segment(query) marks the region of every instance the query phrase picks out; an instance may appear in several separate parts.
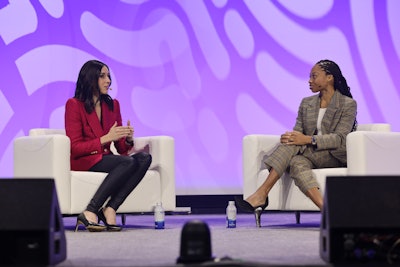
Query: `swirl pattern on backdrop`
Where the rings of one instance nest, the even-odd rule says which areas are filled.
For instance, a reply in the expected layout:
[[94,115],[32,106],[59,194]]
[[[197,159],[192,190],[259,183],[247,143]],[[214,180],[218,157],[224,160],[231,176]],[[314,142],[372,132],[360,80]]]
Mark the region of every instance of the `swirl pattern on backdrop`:
[[248,0],[240,1],[213,0],[209,1],[196,0],[158,1],[135,0],[105,1],[45,1],[11,0],[0,2],[0,49],[2,72],[0,91],[1,116],[0,121],[0,177],[11,177],[13,163],[12,142],[14,138],[28,134],[29,129],[40,127],[64,128],[64,106],[66,99],[73,96],[75,83],[79,69],[85,61],[95,58],[105,62],[110,66],[114,89],[109,93],[121,101],[123,121],[132,120],[137,136],[158,135],[170,135],[175,138],[176,152],[176,180],[177,194],[240,194],[242,186],[241,142],[244,135],[256,133],[278,134],[293,127],[301,98],[311,94],[308,88],[309,69],[320,59],[329,58],[340,64],[358,104],[358,123],[386,122],[391,124],[394,131],[400,131],[398,116],[400,103],[400,76],[396,74],[400,68],[400,16],[396,13],[400,8],[400,2],[395,0],[333,1]]

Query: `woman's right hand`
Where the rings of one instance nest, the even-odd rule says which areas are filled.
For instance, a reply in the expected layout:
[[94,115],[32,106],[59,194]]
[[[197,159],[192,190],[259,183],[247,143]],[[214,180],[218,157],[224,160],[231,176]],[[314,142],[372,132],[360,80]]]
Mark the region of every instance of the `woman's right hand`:
[[132,130],[130,126],[117,126],[117,122],[115,122],[106,135],[101,138],[101,142],[102,144],[113,141],[116,141],[120,139],[128,136],[131,134]]

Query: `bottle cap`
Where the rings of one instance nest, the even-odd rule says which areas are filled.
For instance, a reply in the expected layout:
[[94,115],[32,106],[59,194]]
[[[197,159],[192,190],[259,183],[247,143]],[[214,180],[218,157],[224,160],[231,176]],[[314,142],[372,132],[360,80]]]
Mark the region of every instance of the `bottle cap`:
[[235,201],[229,201],[228,204],[235,204]]

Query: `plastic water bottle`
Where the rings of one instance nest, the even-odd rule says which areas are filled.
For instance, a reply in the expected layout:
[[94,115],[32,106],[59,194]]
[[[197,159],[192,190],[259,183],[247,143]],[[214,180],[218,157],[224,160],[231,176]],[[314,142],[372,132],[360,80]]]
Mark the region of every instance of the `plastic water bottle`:
[[165,227],[165,213],[161,203],[159,202],[157,202],[155,207],[154,210],[155,228],[156,229],[164,229]]
[[229,201],[226,210],[226,216],[227,228],[236,228],[236,220],[237,210],[235,205],[235,201]]

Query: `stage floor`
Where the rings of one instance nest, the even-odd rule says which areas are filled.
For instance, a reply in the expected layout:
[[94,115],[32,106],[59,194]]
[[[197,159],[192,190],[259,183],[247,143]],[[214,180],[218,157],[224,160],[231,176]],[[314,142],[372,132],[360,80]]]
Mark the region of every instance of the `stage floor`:
[[131,215],[127,216],[125,228],[120,232],[111,232],[91,233],[81,228],[78,232],[74,232],[76,217],[63,217],[67,242],[67,259],[57,266],[177,266],[176,261],[180,254],[181,236],[182,229],[185,223],[194,220],[200,220],[206,223],[210,229],[211,245],[213,260],[202,263],[201,265],[246,266],[328,266],[319,256],[319,242],[320,212],[301,213],[301,224],[296,224],[295,213],[267,212],[262,215],[262,228],[256,228],[254,214],[238,214],[236,228],[226,228],[225,214],[189,214],[167,215],[165,229],[161,230],[154,229],[154,217],[150,215]]

